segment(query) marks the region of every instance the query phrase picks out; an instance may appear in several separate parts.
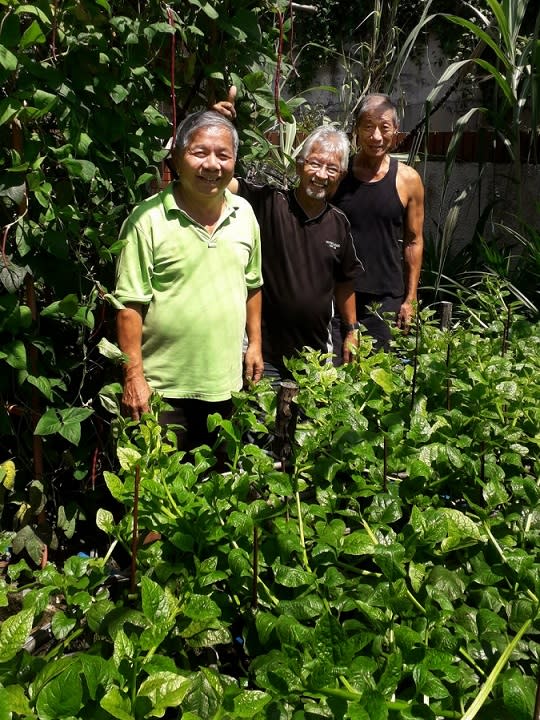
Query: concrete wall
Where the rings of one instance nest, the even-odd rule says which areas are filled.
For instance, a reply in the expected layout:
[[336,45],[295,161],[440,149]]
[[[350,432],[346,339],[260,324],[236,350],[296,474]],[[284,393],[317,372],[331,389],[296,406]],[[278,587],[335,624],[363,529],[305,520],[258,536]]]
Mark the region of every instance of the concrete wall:
[[[435,36],[428,35],[423,46],[416,51],[414,58],[408,60],[390,95],[400,108],[400,126],[403,131],[408,132],[423,118],[426,98],[434,87],[448,63]],[[313,82],[314,87],[327,85],[337,88],[338,94],[322,90],[305,93],[305,96],[312,105],[324,108],[329,117],[340,122],[350,122],[350,112],[357,96],[363,86],[363,80],[360,75],[356,80],[346,77],[343,67],[339,62],[321,68]],[[458,93],[452,93],[444,105],[431,118],[431,131],[452,130],[457,119],[474,106],[482,104],[480,94],[470,83],[461,85]],[[479,118],[473,117],[467,128],[476,129]],[[352,96],[349,88],[356,83]]]
[[[512,216],[518,212],[518,200],[515,187],[511,180],[513,168],[505,164],[485,163],[479,183],[479,167],[476,163],[458,162],[454,165],[448,187],[443,196],[444,178],[444,161],[431,161],[421,164],[416,168],[424,178],[426,194],[425,202],[426,210],[425,234],[435,235],[438,224],[443,225],[449,209],[465,188],[473,186],[468,198],[463,202],[453,240],[453,248],[459,249],[471,239],[476,224],[483,210],[496,199],[501,201],[494,210],[494,218],[512,226]],[[409,132],[424,118],[425,100],[449,63],[434,35],[428,35],[423,47],[406,64],[391,94],[401,109],[400,130]],[[328,116],[342,123],[350,120],[351,101],[349,88],[351,78],[346,78],[342,67],[338,64],[322,68],[314,83],[338,87],[339,95],[322,91],[305,94],[310,103],[324,107]],[[452,93],[444,104],[430,119],[430,130],[434,132],[452,131],[457,119],[473,107],[482,105],[483,101],[475,84],[465,81],[460,84],[459,93]],[[522,214],[529,223],[540,230],[540,165],[522,165],[521,202]],[[483,117],[476,113],[467,125],[468,130],[476,130]],[[357,85],[361,88],[361,77]]]
[[[513,169],[511,165],[495,164],[485,164],[479,181],[479,167],[474,163],[455,163],[448,185],[443,195],[444,181],[444,162],[429,162],[417,164],[416,168],[423,178],[425,187],[425,235],[435,237],[438,225],[443,225],[449,210],[463,191],[471,185],[473,188],[461,207],[458,221],[452,241],[452,247],[454,251],[461,249],[471,239],[476,225],[484,209],[493,202],[497,201],[493,214],[494,220],[513,227],[517,226],[515,219],[520,202],[518,197],[516,184],[511,180]],[[540,232],[540,165],[524,165],[521,169],[522,174],[521,189],[521,217]]]

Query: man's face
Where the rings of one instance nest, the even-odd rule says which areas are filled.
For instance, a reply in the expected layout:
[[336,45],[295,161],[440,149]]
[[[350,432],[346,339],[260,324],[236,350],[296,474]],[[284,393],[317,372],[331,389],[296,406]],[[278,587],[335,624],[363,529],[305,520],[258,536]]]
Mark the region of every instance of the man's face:
[[235,162],[233,140],[230,132],[223,125],[198,129],[193,133],[187,146],[183,149],[175,149],[173,157],[178,174],[181,187],[190,194],[209,198],[221,195],[233,177]]
[[300,200],[304,194],[309,198],[319,200],[325,200],[333,195],[336,191],[343,174],[341,167],[341,158],[340,153],[329,150],[321,143],[314,143],[303,162],[297,162],[297,173],[299,180],[297,191]]
[[395,118],[393,110],[382,105],[369,108],[361,115],[356,125],[357,139],[363,153],[371,157],[377,157],[385,155],[392,149],[397,131],[397,127],[395,123]]

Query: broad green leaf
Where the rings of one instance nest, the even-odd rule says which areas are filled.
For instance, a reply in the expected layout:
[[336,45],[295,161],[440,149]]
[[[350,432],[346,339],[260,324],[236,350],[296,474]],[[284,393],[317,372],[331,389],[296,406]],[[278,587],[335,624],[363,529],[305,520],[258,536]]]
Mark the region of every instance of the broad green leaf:
[[11,718],[12,714],[30,718],[33,716],[31,707],[22,685],[8,685],[3,687],[0,691],[0,717]]
[[388,720],[389,716],[387,702],[383,696],[378,691],[369,689],[362,696],[362,703],[365,708],[369,708],[369,720]]
[[120,399],[123,389],[120,383],[112,383],[102,387],[98,394],[101,403],[105,410],[116,416],[120,416],[121,412],[120,403]]
[[210,597],[203,595],[192,595],[189,599],[188,603],[184,606],[183,611],[186,616],[194,620],[208,621],[217,618],[221,617],[221,610],[217,604]]
[[137,449],[119,446],[117,452],[117,454],[122,470],[127,471],[133,471],[142,460],[142,455],[136,450]]
[[185,714],[190,713],[201,718],[213,718],[221,704],[223,693],[223,689],[218,676],[212,670],[203,668],[194,676],[192,688],[184,700],[182,707],[182,718]]
[[480,531],[480,526],[462,512],[452,508],[444,508],[439,511],[447,519],[448,537],[443,540],[440,547],[444,551],[448,551],[460,545],[465,541],[485,542],[486,538]]
[[395,387],[395,383],[393,375],[388,372],[382,368],[376,368],[370,372],[370,376],[372,380],[384,390],[387,394],[391,394]]
[[465,584],[458,574],[442,566],[436,566],[431,571],[427,579],[427,583],[433,587],[441,597],[448,599],[450,601],[454,601],[462,597],[465,590]]
[[115,527],[114,517],[111,511],[101,508],[96,512],[96,525],[99,529],[108,534],[112,534]]
[[[0,28],[0,44],[9,48],[13,48],[17,46],[20,40],[20,19],[13,13],[9,13],[4,16],[2,24]],[[4,2],[0,3],[5,5],[9,3]]]
[[21,38],[20,43],[21,48],[25,48],[33,44],[41,44],[45,42],[46,38],[41,27],[37,21],[33,20],[31,24],[27,27],[23,34]]
[[16,70],[18,65],[18,61],[16,56],[4,46],[0,44],[0,64],[3,68],[9,72],[12,72]]
[[110,93],[111,98],[115,104],[119,104],[125,100],[129,95],[129,90],[124,86],[118,84],[113,87]]
[[27,358],[26,353],[26,349],[23,342],[20,340],[15,339],[3,344],[2,347],[3,354],[7,363],[15,369],[20,370],[26,369]]
[[[212,647],[219,644],[226,645],[230,645],[232,640],[230,632],[224,626],[213,628],[205,629],[201,627],[196,628],[192,627],[193,622],[189,628],[185,631],[181,633],[181,636],[186,638],[188,645],[194,648]],[[169,633],[167,629],[166,634]]]
[[189,3],[196,6],[202,10],[210,19],[214,20],[218,19],[219,15],[210,2],[206,2],[203,0],[189,0]]
[[135,645],[131,638],[126,633],[122,628],[114,634],[114,645],[113,658],[115,665],[119,668],[121,667],[121,663],[127,659],[132,659],[135,655]]
[[526,676],[520,672],[518,668],[514,668],[505,672],[503,676],[503,694],[505,707],[512,712],[514,720],[528,720],[534,716],[534,712],[536,689],[536,682],[534,678]]
[[95,319],[93,313],[88,306],[79,306],[76,312],[72,317],[72,321],[78,322],[93,331],[95,324]]
[[192,686],[192,679],[183,675],[170,672],[155,672],[141,684],[137,695],[149,697],[152,703],[152,716],[161,717],[165,710],[170,707],[178,707]]
[[34,613],[33,609],[26,609],[6,618],[3,622],[0,628],[0,663],[5,663],[13,659],[23,646],[30,634],[33,625]]
[[117,687],[111,687],[100,701],[100,706],[114,718],[117,720],[133,720],[134,715],[133,714],[129,697],[121,693]]
[[418,665],[413,670],[413,676],[418,692],[430,698],[437,699],[445,698],[449,696],[449,692],[440,679],[423,665]]
[[315,632],[313,637],[315,653],[318,659],[327,659],[333,666],[342,665],[350,659],[345,656],[347,650],[345,633],[339,621],[331,614],[327,612],[318,621],[315,628]]
[[33,528],[29,525],[26,525],[17,532],[12,541],[13,552],[17,554],[20,553],[24,550],[29,554],[35,564],[39,565],[42,559],[45,546],[44,542],[39,538]]
[[93,410],[89,408],[69,408],[60,411],[62,426],[59,432],[64,438],[75,445],[79,444],[81,433],[81,423],[93,414]]
[[402,545],[395,543],[389,546],[377,545],[373,555],[374,562],[382,569],[384,575],[391,581],[396,580],[405,575],[405,565],[404,561],[405,551]]
[[357,531],[345,536],[343,540],[342,549],[343,553],[350,555],[368,555],[373,554],[375,547],[371,538],[365,531]]
[[52,631],[55,637],[60,640],[64,639],[76,625],[76,620],[73,618],[68,618],[62,610],[54,613],[51,623]]
[[118,502],[124,502],[132,497],[132,492],[126,489],[123,483],[117,475],[109,471],[104,471],[104,476],[105,482],[110,493]]
[[79,309],[79,304],[78,297],[74,294],[69,294],[61,300],[53,302],[41,311],[41,315],[45,317],[49,316],[54,317],[62,316],[73,317]]
[[51,385],[49,379],[43,376],[36,377],[32,375],[28,375],[26,379],[27,382],[32,385],[39,389],[42,394],[50,401],[52,401],[53,397]]
[[286,587],[293,588],[300,587],[306,585],[310,585],[315,582],[315,578],[313,574],[305,571],[298,567],[290,567],[275,563],[274,568],[275,582]]
[[84,653],[80,655],[80,662],[81,672],[84,676],[90,697],[94,700],[98,697],[98,692],[108,688],[115,682],[120,682],[120,678],[111,661],[88,653]]
[[163,588],[157,583],[151,580],[147,576],[143,576],[141,580],[141,592],[142,606],[145,617],[153,623],[159,624],[168,622],[174,617],[177,607],[177,602],[172,595],[168,588]]
[[397,649],[388,655],[388,657],[384,669],[377,684],[377,690],[385,697],[390,698],[395,692],[402,678],[403,666],[403,661],[401,651]]
[[91,161],[72,158],[61,160],[61,164],[66,168],[71,178],[80,179],[86,182],[90,182],[95,176],[97,169]]
[[10,122],[23,106],[20,102],[12,98],[3,98],[0,102],[0,125]]
[[351,720],[372,720],[368,710],[364,706],[363,702],[349,701],[347,705],[347,717]]
[[236,718],[260,718],[264,708],[270,701],[272,696],[267,693],[257,690],[242,690],[234,699],[234,705],[233,716]]
[[101,632],[104,619],[107,619],[107,629],[110,629],[111,618],[106,616],[113,610],[114,606],[110,600],[105,599],[94,602],[86,614],[86,618],[89,628],[94,632]]
[[59,433],[62,428],[62,423],[55,409],[50,407],[42,416],[38,422],[34,431],[35,435],[48,435],[56,433]]
[[489,632],[503,633],[506,629],[506,621],[490,609],[484,608],[479,608],[477,615],[477,624],[479,635],[483,636],[484,633]]

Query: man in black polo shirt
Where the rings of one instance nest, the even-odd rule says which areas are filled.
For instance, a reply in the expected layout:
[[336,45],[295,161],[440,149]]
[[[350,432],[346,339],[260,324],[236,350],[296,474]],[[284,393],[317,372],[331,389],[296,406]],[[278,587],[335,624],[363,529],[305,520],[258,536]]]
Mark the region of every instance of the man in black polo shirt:
[[263,286],[262,323],[262,346],[266,375],[287,375],[283,360],[306,348],[328,352],[332,351],[329,328],[333,312],[333,299],[341,316],[344,331],[343,356],[345,362],[349,362],[351,345],[355,343],[357,329],[354,281],[361,267],[355,253],[348,220],[342,212],[327,203],[326,198],[335,191],[347,167],[349,152],[349,140],[344,132],[328,127],[319,127],[306,138],[296,164],[299,183],[295,189],[284,190],[267,185],[258,186],[241,179],[232,179],[229,189],[247,199],[253,208],[261,230]]

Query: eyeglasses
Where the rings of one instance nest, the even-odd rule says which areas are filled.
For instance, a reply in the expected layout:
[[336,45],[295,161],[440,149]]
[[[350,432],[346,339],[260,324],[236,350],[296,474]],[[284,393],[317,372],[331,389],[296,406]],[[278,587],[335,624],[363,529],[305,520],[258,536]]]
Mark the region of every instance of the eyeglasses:
[[342,170],[340,168],[334,165],[329,165],[325,163],[321,163],[317,161],[305,160],[303,166],[315,172],[320,172],[324,167],[329,178],[333,178],[338,176]]

